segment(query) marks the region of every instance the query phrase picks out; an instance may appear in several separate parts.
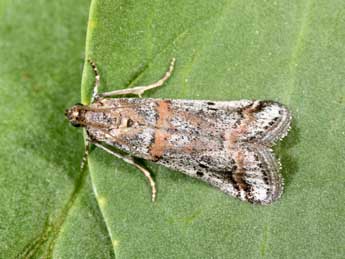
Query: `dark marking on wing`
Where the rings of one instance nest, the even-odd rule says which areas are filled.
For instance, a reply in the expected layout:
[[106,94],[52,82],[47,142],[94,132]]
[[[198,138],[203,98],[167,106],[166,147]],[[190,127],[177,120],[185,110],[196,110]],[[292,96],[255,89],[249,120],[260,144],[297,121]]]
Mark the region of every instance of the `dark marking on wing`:
[[196,174],[198,177],[203,177],[204,175],[204,173],[200,171],[197,171]]

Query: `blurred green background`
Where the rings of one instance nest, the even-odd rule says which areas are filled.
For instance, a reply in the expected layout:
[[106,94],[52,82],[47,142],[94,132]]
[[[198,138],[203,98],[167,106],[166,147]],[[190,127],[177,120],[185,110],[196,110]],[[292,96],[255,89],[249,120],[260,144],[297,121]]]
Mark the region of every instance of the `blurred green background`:
[[[189,0],[172,2],[159,0],[122,1],[98,0],[55,1],[41,0],[1,0],[0,5],[0,189],[1,193],[0,220],[0,258],[280,258],[345,258],[344,200],[345,174],[345,82],[345,2],[339,0],[329,1],[195,1]],[[288,136],[274,148],[281,161],[286,184],[282,198],[271,206],[254,206],[234,199],[203,183],[149,162],[140,161],[151,170],[158,185],[158,195],[156,204],[150,203],[150,189],[144,178],[137,170],[99,150],[94,150],[90,158],[90,170],[80,174],[79,166],[83,150],[82,131],[71,127],[64,117],[63,110],[79,101],[88,102],[94,79],[91,69],[83,61],[89,57],[96,61],[100,69],[102,85],[101,91],[124,88],[152,82],[164,73],[172,56],[177,59],[174,75],[164,87],[145,93],[144,97],[222,100],[247,99],[272,99],[286,104],[293,112],[293,126]]]

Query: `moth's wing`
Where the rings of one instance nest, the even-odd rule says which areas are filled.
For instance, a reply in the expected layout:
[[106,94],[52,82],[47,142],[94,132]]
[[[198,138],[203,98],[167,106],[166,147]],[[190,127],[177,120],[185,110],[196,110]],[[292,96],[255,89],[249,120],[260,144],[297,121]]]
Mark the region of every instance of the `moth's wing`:
[[281,197],[283,189],[283,178],[279,172],[280,168],[280,162],[274,156],[271,149],[261,145],[254,145],[246,145],[238,149],[237,157],[235,159],[237,165],[240,165],[234,173],[234,179],[239,190],[239,194],[241,199],[247,200],[252,203],[269,204]]
[[269,204],[276,200],[281,196],[283,189],[283,178],[279,172],[280,168],[280,163],[274,156],[269,148],[263,145],[251,144],[247,144],[236,147],[231,155],[227,153],[220,154],[221,150],[216,154],[199,154],[199,157],[181,157],[177,154],[172,156],[168,159],[161,159],[158,163],[204,181],[218,188],[225,193],[251,203],[264,204]]
[[251,203],[264,204],[269,204],[281,197],[283,189],[283,178],[279,172],[280,168],[280,163],[274,156],[270,149],[261,145],[246,145],[237,148],[232,157],[233,161],[235,162],[230,171],[208,171],[204,180],[219,188],[224,192]]
[[196,118],[202,119],[200,123],[203,133],[212,135],[215,130],[225,132],[232,142],[256,142],[268,146],[272,146],[277,141],[286,136],[290,127],[292,117],[290,111],[283,105],[275,101],[259,100],[244,100],[223,102],[178,100],[172,100],[172,106],[174,111],[183,111],[187,110],[194,117],[187,120],[190,122]]
[[253,103],[242,110],[242,115],[244,118],[241,122],[240,127],[245,129],[246,133],[239,137],[240,140],[245,141],[255,142],[256,141],[268,146],[270,146],[275,142],[281,139],[286,136],[290,127],[292,117],[290,111],[283,105],[277,102],[271,101],[254,101]]

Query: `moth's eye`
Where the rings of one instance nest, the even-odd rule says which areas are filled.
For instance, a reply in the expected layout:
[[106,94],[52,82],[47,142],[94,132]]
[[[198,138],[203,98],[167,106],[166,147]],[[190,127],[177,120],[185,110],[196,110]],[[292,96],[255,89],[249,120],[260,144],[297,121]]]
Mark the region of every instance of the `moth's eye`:
[[75,127],[79,127],[82,125],[80,124],[79,123],[75,121],[71,121],[71,124]]

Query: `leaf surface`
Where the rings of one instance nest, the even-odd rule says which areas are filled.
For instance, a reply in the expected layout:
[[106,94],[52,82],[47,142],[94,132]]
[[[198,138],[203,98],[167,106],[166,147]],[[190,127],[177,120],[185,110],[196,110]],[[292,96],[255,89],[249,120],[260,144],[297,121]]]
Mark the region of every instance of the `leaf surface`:
[[[115,255],[119,258],[162,258],[323,258],[339,258],[344,255],[344,227],[341,219],[344,215],[344,190],[345,185],[344,156],[345,97],[344,76],[345,54],[344,5],[342,1],[219,1],[94,1],[90,17],[87,44],[87,56],[98,64],[102,78],[101,92],[151,83],[163,75],[172,57],[176,57],[176,67],[173,76],[164,87],[145,93],[143,97],[221,100],[254,99],[272,99],[286,104],[293,112],[293,125],[288,137],[275,148],[277,156],[281,159],[285,181],[285,190],[281,199],[270,206],[254,206],[227,196],[204,183],[146,161],[140,161],[151,170],[158,186],[158,198],[156,203],[150,203],[150,189],[145,179],[135,168],[99,150],[93,152],[90,161],[90,167],[93,187],[113,243]],[[82,87],[84,102],[88,103],[93,83],[93,75],[90,67],[85,67]]]
[[91,189],[87,173],[81,174],[79,168],[80,161],[83,151],[83,139],[81,134],[68,124],[63,112],[69,106],[79,101],[81,79],[89,1],[80,0],[74,1],[63,0],[57,1],[24,0],[22,1],[1,1],[0,6],[0,133],[0,191],[1,195],[0,218],[0,258],[110,258],[114,257],[106,227]]

